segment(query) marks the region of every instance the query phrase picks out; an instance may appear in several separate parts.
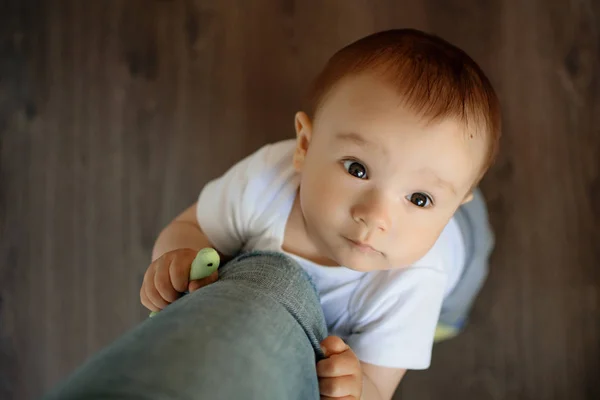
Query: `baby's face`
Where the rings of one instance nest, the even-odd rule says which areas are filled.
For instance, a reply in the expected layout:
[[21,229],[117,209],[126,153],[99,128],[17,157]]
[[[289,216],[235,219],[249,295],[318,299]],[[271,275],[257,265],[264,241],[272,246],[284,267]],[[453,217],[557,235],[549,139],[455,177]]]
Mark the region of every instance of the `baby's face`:
[[451,119],[428,124],[403,107],[397,94],[374,76],[366,75],[343,80],[330,92],[313,122],[303,113],[298,113],[296,123],[298,142],[294,162],[301,175],[300,204],[308,236],[324,257],[354,270],[365,271],[395,268],[409,265],[422,258],[433,245],[456,210],[470,196],[470,189],[477,178],[484,160],[486,144],[482,135],[471,138],[463,125]]

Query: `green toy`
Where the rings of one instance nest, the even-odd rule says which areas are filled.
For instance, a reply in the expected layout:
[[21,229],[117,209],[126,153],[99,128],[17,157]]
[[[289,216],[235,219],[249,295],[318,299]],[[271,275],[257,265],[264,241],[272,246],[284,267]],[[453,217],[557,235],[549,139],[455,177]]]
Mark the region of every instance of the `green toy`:
[[[218,269],[220,262],[220,258],[217,252],[212,248],[202,248],[197,254],[191,266],[189,281],[198,280],[209,276]],[[154,311],[150,313],[150,317],[152,317],[158,313]]]

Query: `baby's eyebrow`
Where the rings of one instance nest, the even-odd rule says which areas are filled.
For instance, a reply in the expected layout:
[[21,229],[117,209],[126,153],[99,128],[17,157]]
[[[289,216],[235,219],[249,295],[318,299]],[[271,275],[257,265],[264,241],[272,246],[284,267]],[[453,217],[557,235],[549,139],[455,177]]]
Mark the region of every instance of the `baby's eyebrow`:
[[452,184],[438,176],[432,169],[428,168],[425,168],[418,172],[429,174],[433,179],[436,186],[447,189],[455,195],[457,194],[456,190]]
[[388,153],[386,148],[382,146],[378,143],[370,141],[365,138],[359,134],[355,132],[345,132],[336,134],[336,139],[342,141],[349,141],[354,143],[355,145],[363,147],[368,147],[378,151],[386,155]]

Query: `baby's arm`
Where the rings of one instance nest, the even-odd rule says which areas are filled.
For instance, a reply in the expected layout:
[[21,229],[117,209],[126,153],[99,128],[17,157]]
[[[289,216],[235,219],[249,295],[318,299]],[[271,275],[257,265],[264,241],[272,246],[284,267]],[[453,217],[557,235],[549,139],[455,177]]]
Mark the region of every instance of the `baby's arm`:
[[[178,298],[186,290],[192,292],[199,288],[215,281],[218,277],[218,271],[205,278],[193,281],[189,281],[191,265],[200,249],[213,246],[202,231],[196,219],[196,204],[193,204],[173,220],[160,234],[155,243],[152,253],[152,262],[145,273],[143,283],[140,289],[140,300],[145,307],[154,312],[159,311]],[[221,261],[227,261],[228,257],[219,254]]]
[[393,396],[399,384],[406,372],[406,369],[391,368],[383,367],[361,362],[361,367],[364,379],[363,382],[363,399],[369,399],[371,398],[376,399],[378,394],[380,399],[391,399]]
[[[156,240],[152,253],[152,261],[173,250],[182,249],[191,249],[197,251],[206,247],[213,247],[201,229],[197,221],[196,214],[196,202],[184,211],[165,227]],[[221,258],[224,255],[220,254]]]

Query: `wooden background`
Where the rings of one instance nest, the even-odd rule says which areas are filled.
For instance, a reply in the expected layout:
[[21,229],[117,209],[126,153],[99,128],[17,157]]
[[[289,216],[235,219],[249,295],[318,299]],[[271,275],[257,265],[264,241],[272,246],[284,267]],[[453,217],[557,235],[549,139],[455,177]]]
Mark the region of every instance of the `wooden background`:
[[600,159],[600,2],[596,0],[423,0],[419,1],[215,0],[211,1],[105,0],[84,1],[0,0],[0,399],[31,399],[39,396],[91,354],[143,319],[146,315],[138,301],[138,290],[155,235],[175,214],[191,203],[204,183],[262,144],[293,136],[293,113],[301,107],[306,85],[334,50],[372,31],[395,27],[415,27],[437,33],[467,50],[489,74],[503,102],[505,134],[500,159],[482,185],[488,198],[498,240],[492,271],[473,312],[472,323],[461,338],[436,346],[430,370],[409,373],[398,391],[398,399],[522,399],[600,399]]

